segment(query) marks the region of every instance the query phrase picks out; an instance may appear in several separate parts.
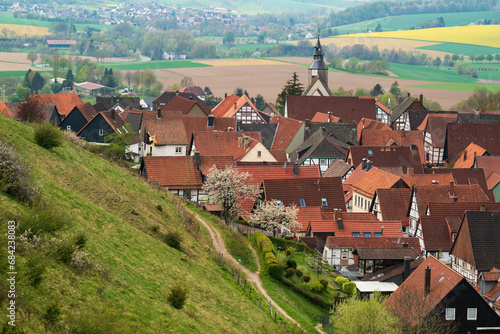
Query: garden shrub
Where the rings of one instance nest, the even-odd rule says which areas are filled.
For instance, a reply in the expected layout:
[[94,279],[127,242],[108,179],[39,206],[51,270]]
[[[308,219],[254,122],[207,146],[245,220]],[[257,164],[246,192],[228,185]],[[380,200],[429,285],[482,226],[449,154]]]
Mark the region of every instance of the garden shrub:
[[76,133],[70,130],[66,131],[64,131],[65,137],[67,141],[72,143],[81,147],[86,147],[88,144],[89,146],[88,142],[82,139],[76,135]]
[[297,264],[295,260],[293,259],[288,259],[287,262],[287,268],[291,268],[295,269],[297,268]]
[[181,309],[184,305],[187,297],[188,289],[188,288],[183,286],[179,284],[171,288],[171,291],[167,299],[171,306],[172,306],[177,309]]
[[297,269],[296,268],[295,274],[299,279],[303,276],[303,272],[301,270]]
[[342,292],[348,296],[352,296],[356,294],[357,291],[355,283],[351,282],[346,282],[348,283],[344,283],[342,287]]
[[276,257],[273,253],[269,252],[266,252],[264,256],[265,263],[268,265],[273,264],[278,264]]
[[284,253],[287,257],[291,256],[292,253],[291,252],[289,249],[286,249],[284,252]]
[[286,270],[285,268],[285,273],[287,278],[290,278],[294,276],[295,274],[295,269],[293,268],[287,268]]
[[44,148],[49,149],[63,145],[64,138],[64,134],[59,128],[52,124],[47,122],[45,122],[35,127],[34,138],[36,143],[40,146]]
[[156,209],[160,212],[164,211],[163,210],[162,206],[159,204],[156,206]]
[[39,201],[40,196],[37,189],[30,180],[30,173],[29,168],[20,158],[12,147],[4,143],[0,139],[0,190],[15,197],[18,201],[33,204]]
[[164,242],[169,246],[180,251],[181,251],[181,247],[182,237],[179,232],[168,232],[164,237]]
[[279,280],[280,279],[283,277],[284,269],[283,267],[278,265],[279,264],[270,264],[268,268],[268,269],[270,276],[274,278]]
[[316,293],[321,293],[323,291],[324,287],[319,281],[315,281],[311,283],[311,290]]
[[339,287],[342,288],[343,284],[349,282],[349,279],[345,277],[341,276],[337,276],[334,280],[335,284]]
[[281,238],[277,238],[272,236],[268,236],[268,237],[275,246],[279,249],[297,248],[296,249],[296,251],[302,252],[306,252],[312,254],[314,254],[314,250],[310,248],[304,243],[299,242],[292,240],[286,240]]
[[308,283],[310,281],[311,277],[310,275],[304,275],[303,277],[303,281],[306,283]]
[[287,250],[290,251],[291,255],[295,254],[296,252],[296,248],[294,247],[288,247]]
[[323,308],[328,310],[332,309],[333,305],[332,303],[328,303],[323,297],[315,294],[302,288],[297,285],[296,286],[293,282],[286,278],[281,278],[281,282],[309,300],[313,303]]
[[318,281],[323,285],[325,292],[327,289],[328,285],[328,281],[326,279],[322,278]]

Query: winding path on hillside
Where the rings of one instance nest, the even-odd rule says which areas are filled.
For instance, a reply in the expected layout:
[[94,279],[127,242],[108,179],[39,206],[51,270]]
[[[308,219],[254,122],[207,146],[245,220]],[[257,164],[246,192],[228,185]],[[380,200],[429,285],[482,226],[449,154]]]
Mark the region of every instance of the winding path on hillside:
[[[295,324],[301,328],[300,324],[291,317],[280,307],[274,302],[263,287],[259,276],[261,268],[257,253],[251,246],[250,248],[257,260],[258,269],[256,273],[254,273],[242,266],[241,267],[242,272],[246,275],[247,280],[254,283],[260,292],[268,301],[272,305],[274,309],[279,311],[282,315]],[[206,222],[197,214],[193,212],[196,218],[208,231],[213,241],[214,246],[217,251],[223,254],[223,257],[229,260],[234,266],[239,266],[239,262],[228,252],[223,239],[220,233],[217,229],[213,228]]]

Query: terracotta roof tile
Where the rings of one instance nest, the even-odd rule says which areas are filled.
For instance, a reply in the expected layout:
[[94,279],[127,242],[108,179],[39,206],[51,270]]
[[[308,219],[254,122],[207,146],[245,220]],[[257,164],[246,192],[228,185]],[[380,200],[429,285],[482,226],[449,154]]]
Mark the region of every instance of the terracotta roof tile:
[[391,115],[393,111],[382,103],[380,101],[376,100],[376,105],[388,114]]
[[500,280],[499,282],[497,278],[497,282],[493,287],[493,288],[484,295],[484,298],[491,302],[493,301],[500,300],[499,295],[500,297]]
[[410,186],[417,185],[432,185],[437,183],[439,185],[448,185],[452,181],[454,181],[454,178],[450,170],[449,173],[431,174],[407,174],[401,176],[405,183]]
[[[365,277],[360,280],[364,281],[387,281],[399,275],[403,275],[404,271],[404,263],[399,264],[391,266],[381,271],[379,271],[372,275]],[[424,258],[420,257],[410,262],[410,273],[414,271],[424,260]]]
[[219,117],[234,117],[237,111],[246,104],[250,105],[254,110],[258,110],[257,109],[247,96],[244,94],[240,97],[234,94],[232,94],[219,103],[216,107],[213,108],[212,112],[214,116]]
[[333,116],[330,114],[325,113],[321,112],[317,112],[311,120],[311,122],[328,122],[337,123],[341,121],[341,120],[339,117]]
[[231,132],[236,132],[237,121],[236,118],[213,117],[213,126],[208,126],[209,117],[204,117],[193,115],[182,115],[182,120],[184,124],[186,134],[189,141],[191,141],[193,132],[208,132],[206,131],[216,132],[214,131],[220,132],[224,131]]
[[484,281],[493,281],[498,282],[500,279],[500,270],[496,268],[492,268],[491,270],[487,272],[483,272],[482,274]]
[[445,144],[446,136],[446,128],[447,124],[457,122],[457,114],[428,114],[422,124],[417,128],[420,130],[430,134],[431,136],[432,146],[435,147],[444,148]]
[[81,105],[85,102],[76,94],[72,93],[61,93],[59,94],[38,94],[33,96],[32,99],[35,103],[44,104],[52,104],[56,106],[59,114],[64,117],[68,115],[72,110],[76,106]]
[[195,149],[198,152],[202,155],[227,155],[226,152],[236,143],[237,146],[240,137],[247,136],[261,142],[260,132],[215,132],[205,131],[199,132],[195,131],[193,134],[193,138]]
[[423,314],[419,315],[423,317],[435,307],[454,287],[465,278],[452,269],[441,262],[431,255],[423,261],[423,263],[416,269],[385,302],[385,305],[392,306],[395,310],[399,309],[403,310],[405,308],[399,308],[398,305],[402,305],[406,303],[402,300],[408,298],[407,290],[414,291],[423,296],[425,269],[428,265],[431,271],[430,279],[430,295],[425,298],[425,308]]
[[219,169],[224,169],[228,166],[233,166],[234,162],[233,157],[228,155],[215,155],[209,156],[205,155],[201,156],[200,154],[200,169],[203,175],[205,175],[209,174],[209,170],[213,167],[215,166]]
[[359,123],[362,118],[376,119],[375,98],[369,98],[347,97],[329,96],[287,96],[286,106],[287,108],[287,117],[303,121],[307,119],[311,120],[317,112],[331,112],[333,116],[339,117],[343,123],[350,123],[354,122]]
[[392,125],[404,112],[411,110],[427,110],[420,102],[419,100],[414,98],[415,97],[407,96],[404,100],[393,109],[390,120]]
[[358,255],[358,259],[389,260],[403,260],[407,257],[410,257],[411,260],[414,260],[419,257],[418,252],[413,248],[409,248],[404,247],[400,248],[392,248],[394,247],[386,248],[371,248],[357,247],[353,254]]
[[484,148],[492,155],[500,155],[500,124],[485,124],[463,123],[449,123],[447,126],[447,135],[445,151],[445,158],[450,162],[472,142]]
[[453,168],[472,168],[474,164],[476,155],[477,156],[481,156],[488,152],[483,148],[478,145],[471,143],[459,156],[455,163],[453,164]]
[[0,114],[2,114],[12,118],[14,118],[14,116],[10,109],[9,108],[5,103],[0,103]]
[[484,170],[485,178],[489,178],[493,172],[500,175],[500,156],[477,156],[476,159],[477,168],[480,168]]
[[[370,212],[340,212],[335,216],[339,216],[343,221],[378,221],[377,217],[372,213]],[[388,219],[386,220],[390,220],[392,219]]]
[[404,222],[408,221],[407,214],[410,203],[411,197],[411,189],[405,188],[392,188],[390,189],[377,189],[377,194],[379,206],[379,210],[381,213],[383,220],[398,220]]
[[[362,143],[362,133],[367,130],[368,130],[391,131],[393,131],[392,130],[387,123],[382,122],[370,119],[363,118],[358,124],[357,127],[357,137],[358,143]],[[383,144],[379,146],[385,146],[388,144]],[[369,144],[364,144],[367,145]]]
[[401,178],[392,174],[383,171],[375,167],[373,167],[355,183],[352,186],[352,190],[361,194],[369,197],[373,197],[377,189],[386,189],[391,188],[397,185]]
[[93,107],[91,103],[87,102],[75,107],[76,108],[80,111],[81,115],[87,120],[87,122],[91,120],[97,113],[97,112]]
[[297,133],[300,128],[303,124],[303,122],[288,118],[284,117],[277,116],[272,118],[270,122],[272,124],[278,124],[278,128],[277,128],[272,147],[274,149],[286,149],[289,145]]
[[[353,236],[353,232],[358,232],[361,238],[375,238],[375,232],[381,232],[383,237],[397,238],[405,236],[401,230],[401,222],[399,221],[356,221],[351,220],[349,221],[343,221],[343,228],[339,229],[337,221],[333,220],[327,220],[315,221],[311,220],[310,227],[313,233],[324,232],[328,232],[335,233],[335,236],[342,237],[349,237]],[[367,237],[363,236],[363,232],[371,232],[371,237]]]
[[317,206],[318,207],[300,207],[300,206],[296,208],[298,209],[297,216],[297,220],[299,224],[299,227],[297,228],[297,232],[306,232],[308,227],[311,220],[321,220],[322,218],[322,211],[321,207]]
[[155,136],[156,145],[188,145],[189,142],[186,135],[184,125],[179,114],[164,112],[161,113],[161,118],[158,118],[157,111],[144,111],[143,114],[142,123],[143,135]]
[[413,169],[413,172],[417,174],[423,174],[423,166],[418,148],[409,146],[351,146],[347,155],[347,162],[355,166],[361,164],[364,158],[371,161],[373,166],[380,168],[385,167],[391,167],[398,168],[403,172],[400,174],[406,174],[409,169]]
[[419,151],[421,161],[425,161],[425,154],[423,137],[423,133],[420,131],[415,131],[393,130],[389,131],[377,129],[364,129],[362,135],[361,144],[367,146],[390,146],[394,145],[401,146],[407,146],[416,145]]
[[[236,141],[222,154],[232,156],[235,161],[243,160],[256,146],[261,145],[260,141],[250,137],[244,135],[242,142]],[[259,146],[264,150],[266,150],[264,146]]]
[[493,190],[500,182],[500,175],[496,173],[491,173],[487,180],[488,189],[490,190]]
[[389,237],[381,236],[383,237],[364,237],[342,236],[329,236],[327,238],[326,247],[333,248],[350,248],[353,250],[359,247],[366,248],[387,248],[391,247],[398,248],[402,247],[405,242],[407,243],[409,248],[412,248],[418,250],[420,249],[419,242],[418,238],[414,237],[407,238]]
[[323,174],[323,177],[343,177],[353,166],[337,158]]
[[197,105],[208,116],[211,112],[211,107],[202,105],[196,100],[192,100],[184,98],[180,96],[175,96],[167,105],[159,107],[163,110],[178,112],[183,113],[181,114],[186,114],[191,111],[192,108]]
[[170,189],[196,189],[201,188],[203,183],[201,174],[197,169],[194,163],[194,156],[172,156],[158,157],[146,156],[144,159],[144,164],[148,179],[157,180],[161,185]]

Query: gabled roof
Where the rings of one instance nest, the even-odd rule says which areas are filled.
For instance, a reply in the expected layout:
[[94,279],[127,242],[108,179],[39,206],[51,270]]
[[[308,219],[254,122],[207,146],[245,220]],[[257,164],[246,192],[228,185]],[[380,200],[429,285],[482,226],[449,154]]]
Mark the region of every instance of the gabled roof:
[[311,120],[311,122],[328,122],[337,123],[341,121],[341,120],[339,117],[335,116],[333,116],[330,114],[322,112],[317,112]]
[[353,250],[359,247],[362,248],[394,248],[398,249],[402,248],[404,243],[406,242],[409,248],[419,250],[419,242],[418,238],[412,237],[408,238],[402,237],[403,238],[382,236],[383,237],[364,237],[342,236],[329,236],[326,243],[325,247],[332,248],[350,248]]
[[157,180],[161,185],[170,189],[196,189],[201,188],[203,183],[201,174],[194,164],[194,156],[146,156],[144,159],[144,166],[147,174],[147,178],[153,180]]
[[[364,131],[369,130],[390,131],[392,131],[388,124],[386,123],[370,119],[364,118],[358,123],[357,128],[357,139],[359,144],[361,145],[362,141],[362,135]],[[389,144],[385,143],[380,145],[378,146],[386,146]],[[363,144],[366,145],[370,145],[368,144]]]
[[487,202],[490,200],[478,185],[454,185],[450,187],[450,185],[433,185],[429,186],[413,186],[413,193],[416,194],[418,201],[418,209],[421,215],[423,215],[428,204],[433,202],[438,203],[472,202]]
[[477,112],[475,111],[462,112],[464,111],[459,111],[458,116],[458,123],[479,123],[500,124],[500,111],[483,111],[481,110]]
[[77,94],[73,93],[61,93],[57,94],[37,94],[32,97],[31,100],[39,104],[52,104],[57,107],[58,113],[64,117],[68,115],[73,109],[76,106],[82,105],[84,102]]
[[403,222],[407,220],[407,214],[410,203],[411,197],[411,189],[407,188],[392,188],[388,189],[376,189],[376,195],[378,199],[379,206],[379,210],[382,216],[382,220],[398,220]]
[[187,92],[169,91],[164,91],[163,93],[152,101],[154,109],[161,105],[165,105],[169,103],[174,97],[179,96],[189,99],[197,100],[198,102],[203,103],[203,101],[198,98],[195,94]]
[[[353,232],[357,232],[361,235],[357,238],[379,239],[373,235],[376,232],[381,232],[383,237],[387,237],[394,238],[403,237],[403,233],[401,230],[401,221],[343,221],[343,229],[339,228],[337,221],[333,220],[322,220],[320,221],[310,221],[310,229],[313,233],[326,232],[334,233],[335,236],[344,237],[348,237],[353,236]],[[371,237],[367,237],[363,236],[363,232],[371,232]]]
[[491,173],[487,180],[487,185],[489,190],[493,190],[500,182],[500,175],[496,173]]
[[413,248],[406,247],[396,248],[391,247],[387,248],[369,248],[359,247],[352,253],[358,256],[359,259],[384,260],[403,260],[407,257],[410,257],[411,261],[419,257],[418,252]]
[[106,106],[100,102],[99,102],[95,104],[94,103],[93,107],[96,111],[97,112],[109,110],[109,108],[106,108]]
[[271,119],[270,123],[273,124],[278,124],[278,125],[272,146],[272,148],[277,149],[286,149],[289,145],[300,128],[304,122],[293,119],[284,117],[276,116]]
[[109,96],[97,96],[96,99],[96,103],[101,103],[107,108],[105,109],[110,109],[112,108],[118,103],[125,108],[128,107],[135,109],[140,109],[140,98],[138,97],[122,96],[115,96],[117,97]]
[[260,132],[262,140],[262,144],[268,149],[272,147],[278,126],[278,124],[264,123],[257,123],[253,124],[241,124],[241,130],[249,132]]
[[328,96],[293,96],[289,95],[286,101],[287,117],[303,121],[311,120],[317,112],[326,112],[330,111],[332,116],[338,117],[345,123],[360,122],[362,118],[376,119],[375,98],[348,97]]
[[203,175],[205,175],[209,174],[210,169],[215,166],[216,168],[220,169],[224,169],[228,166],[233,166],[234,162],[233,157],[228,155],[208,155],[201,156],[200,154],[200,164],[199,168]]
[[192,100],[184,98],[180,96],[175,96],[167,105],[159,107],[163,110],[178,112],[183,114],[187,114],[195,105],[198,105],[201,110],[208,116],[211,112],[210,106],[206,106],[201,104],[196,100]]
[[424,260],[420,266],[413,271],[413,272],[385,302],[385,305],[392,307],[397,311],[398,305],[406,303],[402,299],[409,298],[407,290],[416,292],[416,299],[424,295],[424,290],[425,268],[429,267],[431,271],[430,280],[430,294],[425,298],[424,313],[416,316],[425,316],[458,284],[464,279],[464,277],[431,255]]
[[91,103],[87,102],[80,105],[74,107],[70,113],[75,111],[76,108],[85,119],[88,123],[97,113],[97,112],[94,108]]
[[143,110],[142,127],[145,131],[140,135],[145,135],[154,136],[156,145],[188,145],[189,143],[182,120],[179,114],[165,112],[161,113],[161,118],[158,118],[157,111],[149,111]]
[[409,110],[427,110],[420,102],[419,100],[412,97],[408,95],[404,100],[393,109],[390,120],[391,124],[395,122],[403,113]]
[[476,143],[471,143],[458,157],[458,158],[453,165],[453,168],[472,168],[474,165],[475,160],[476,156],[483,156],[484,154],[488,154],[488,153],[485,149],[480,146],[475,144]]
[[[396,265],[391,266],[381,271],[377,271],[375,274],[361,278],[361,281],[387,281],[399,275],[403,275],[404,271],[404,262]],[[420,257],[410,262],[410,272],[414,271],[424,260],[424,258]]]
[[[125,125],[125,123],[121,117],[115,112],[111,111],[106,111],[98,113],[101,114],[108,124],[112,127],[114,131],[116,131]],[[90,120],[89,123],[91,122]]]
[[191,93],[197,96],[204,96],[205,94],[203,89],[199,86],[191,86],[189,87],[184,87],[179,90],[179,92],[184,93]]
[[299,224],[300,225],[296,228],[297,232],[306,232],[308,227],[311,220],[321,220],[322,218],[322,208],[318,206],[314,207],[299,207],[301,206],[297,207],[298,211],[297,212],[297,220]]
[[446,128],[447,124],[452,123],[456,123],[457,118],[457,114],[428,114],[422,123],[418,128],[418,130],[423,131],[430,134],[431,138],[432,146],[435,147],[444,148],[445,144],[446,134]]
[[236,131],[237,121],[235,118],[231,118],[213,117],[213,126],[208,126],[209,117],[204,117],[193,115],[183,115],[181,116],[188,139],[191,140],[193,132],[210,132],[219,131],[234,132]]
[[[397,186],[401,179],[400,177],[394,175],[381,170],[375,167],[373,167],[356,182],[352,186],[352,190],[361,194],[365,196],[372,197],[377,189],[386,189],[391,188]],[[403,181],[403,187],[405,185]]]
[[447,185],[454,180],[454,178],[450,171],[449,173],[429,174],[407,174],[401,176],[406,183],[410,186],[416,185],[421,186],[437,184],[438,185]]
[[236,143],[238,145],[239,137],[243,138],[245,136],[261,141],[260,132],[216,132],[204,131],[200,132],[194,131],[193,136],[194,144],[197,152],[200,152],[201,155],[226,155],[226,152]]
[[500,176],[500,156],[477,156],[476,159],[476,167],[482,169],[483,169],[486,178],[488,179],[491,175],[493,173],[499,174]]
[[426,216],[420,216],[420,220],[419,224],[421,225],[423,241],[424,241],[426,251],[442,251],[447,252],[450,250],[453,243],[452,238],[452,234],[449,229],[445,219],[441,220],[436,220],[432,217]]
[[323,208],[332,211],[336,208],[346,211],[343,193],[342,182],[340,178],[293,178],[295,179],[265,180],[262,183],[264,199],[269,200],[280,199],[284,205],[289,206],[291,205],[300,206],[299,198],[303,198],[305,202],[305,206],[322,206],[322,198],[326,198],[328,206]]
[[368,129],[364,128],[361,139],[361,144],[365,146],[407,146],[416,145],[419,151],[421,161],[425,161],[425,154],[423,137],[423,133],[420,131],[415,131],[393,130],[389,131],[377,129]]
[[447,136],[444,157],[446,159],[450,162],[472,142],[484,148],[492,155],[500,155],[500,124],[483,124],[461,123],[449,123],[447,126]]
[[[264,150],[267,150],[262,145],[260,141],[255,139],[248,136],[243,136],[243,142],[235,141],[224,153],[224,155],[232,156],[235,161],[238,161],[243,159],[255,148],[259,146]],[[273,156],[274,162],[275,160]]]
[[383,110],[386,113],[390,115],[392,115],[392,113],[393,111],[382,103],[380,101],[376,100],[376,106]]
[[[350,163],[354,166],[360,165],[365,157],[368,160],[372,161],[372,165],[378,168],[397,168],[400,172],[396,174],[407,174],[408,169],[413,169],[414,174],[423,174],[423,167],[422,162],[420,159],[420,153],[417,147],[407,146],[351,146],[346,158],[348,163]],[[348,160],[350,157],[351,161]]]
[[14,115],[6,104],[2,102],[1,104],[0,102],[0,114],[2,114],[12,118],[14,118]]
[[133,132],[138,133],[139,133],[142,124],[142,120],[143,112],[134,109],[125,114],[121,114],[123,119],[123,115],[125,115],[125,122],[130,125]]
[[[253,110],[257,110],[257,109],[248,97],[244,94],[240,97],[234,94],[232,94],[226,98],[213,108],[212,113],[217,117],[233,117],[239,109],[243,107],[247,103]],[[263,118],[260,115],[258,116]]]
[[313,157],[318,158],[330,158],[343,159],[347,153],[348,145],[341,142],[331,137],[324,134],[322,129],[318,129],[315,134],[309,137],[300,145],[296,149],[290,153],[290,160],[295,163],[302,163],[305,159]]
[[[466,211],[464,215],[463,221],[458,232],[456,241],[451,250],[451,253],[471,264],[479,271],[490,271],[493,267],[500,268],[500,211]],[[471,242],[473,260],[463,256],[463,248],[459,249],[459,244],[462,247],[468,247],[462,243],[457,242],[462,237],[461,233],[468,237],[466,242]]]
[[357,131],[356,124],[350,123],[314,123],[306,122],[305,129],[305,139],[311,136],[319,129],[323,129],[325,135],[332,136],[341,142],[350,145],[357,145]]
[[347,163],[340,159],[336,159],[330,166],[323,174],[322,176],[325,177],[343,177],[350,169],[354,169],[353,166]]
[[340,218],[345,221],[378,221],[377,217],[372,213],[370,212],[344,212],[340,211],[342,212],[337,212],[335,215],[336,218]]

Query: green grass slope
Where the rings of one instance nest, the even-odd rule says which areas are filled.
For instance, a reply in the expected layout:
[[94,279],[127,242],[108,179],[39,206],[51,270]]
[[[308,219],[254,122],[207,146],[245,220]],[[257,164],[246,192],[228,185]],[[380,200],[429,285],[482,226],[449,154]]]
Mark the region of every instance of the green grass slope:
[[[150,187],[144,180],[76,145],[66,142],[60,147],[49,150],[40,148],[33,140],[33,128],[0,115],[1,140],[11,145],[31,167],[34,181],[38,184],[43,199],[56,209],[65,219],[66,225],[56,233],[56,238],[71,238],[80,233],[86,234],[87,240],[84,250],[105,269],[107,275],[100,275],[92,271],[77,272],[61,262],[48,258],[38,259],[47,264],[41,284],[36,287],[26,283],[24,271],[27,255],[18,252],[16,262],[19,273],[17,288],[17,327],[28,333],[232,333],[277,333],[281,330],[266,313],[248,300],[230,277],[229,271],[220,266],[208,249],[210,242],[207,232],[202,229],[198,235],[187,230],[173,196]],[[13,219],[21,221],[30,208],[0,192],[0,234],[5,235],[7,221]],[[180,282],[190,287],[186,304],[181,310],[171,307],[167,300],[171,287]],[[161,234],[178,231],[183,237],[182,252],[171,248],[161,241]],[[47,309],[50,304],[57,304],[61,312],[55,325],[50,325],[47,320]],[[6,294],[0,298],[2,313],[6,313]],[[1,249],[2,258],[7,250]],[[1,248],[5,248],[4,236]],[[2,272],[3,281],[7,272]]]

